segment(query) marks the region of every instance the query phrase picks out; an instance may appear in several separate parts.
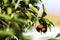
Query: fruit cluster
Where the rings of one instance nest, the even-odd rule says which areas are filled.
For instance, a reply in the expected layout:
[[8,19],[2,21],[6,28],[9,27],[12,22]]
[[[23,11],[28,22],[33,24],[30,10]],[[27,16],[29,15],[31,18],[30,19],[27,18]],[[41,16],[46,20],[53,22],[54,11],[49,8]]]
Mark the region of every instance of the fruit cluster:
[[36,28],[36,29],[39,33],[40,31],[45,33],[47,31],[47,27],[45,27],[41,24],[39,24]]

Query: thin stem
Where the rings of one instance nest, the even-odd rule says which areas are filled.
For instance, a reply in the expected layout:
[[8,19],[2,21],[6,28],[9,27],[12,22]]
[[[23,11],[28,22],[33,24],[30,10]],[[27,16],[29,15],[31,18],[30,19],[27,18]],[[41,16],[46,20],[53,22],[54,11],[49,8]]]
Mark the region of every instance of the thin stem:
[[21,0],[18,0],[15,6],[15,8],[16,10]]
[[0,20],[3,24],[7,25],[5,22],[0,19]]

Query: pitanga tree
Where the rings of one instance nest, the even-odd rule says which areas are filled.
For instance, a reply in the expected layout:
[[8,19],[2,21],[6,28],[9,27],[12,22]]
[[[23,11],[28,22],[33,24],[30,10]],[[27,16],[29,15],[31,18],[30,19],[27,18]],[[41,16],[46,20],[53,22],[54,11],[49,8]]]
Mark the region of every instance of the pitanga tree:
[[53,23],[48,19],[44,17],[47,15],[44,4],[42,4],[43,11],[42,15],[41,16],[37,16],[40,14],[38,14],[39,8],[37,4],[38,2],[39,1],[42,3],[42,0],[4,0],[0,0],[0,40],[4,40],[7,39],[8,36],[8,40],[11,39],[9,40],[14,40],[13,36],[14,37],[16,37],[21,40],[25,40],[22,34],[22,33],[27,31],[29,29],[34,26],[38,32],[43,32],[43,33],[47,32],[47,28],[51,29],[51,25],[53,25]]

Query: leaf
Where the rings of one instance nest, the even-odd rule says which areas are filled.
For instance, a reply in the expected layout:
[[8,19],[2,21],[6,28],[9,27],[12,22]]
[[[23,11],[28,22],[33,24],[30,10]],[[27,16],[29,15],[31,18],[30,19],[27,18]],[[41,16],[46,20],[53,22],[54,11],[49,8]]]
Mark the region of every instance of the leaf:
[[0,18],[4,18],[6,20],[11,20],[11,17],[7,15],[3,14],[0,14]]
[[1,6],[0,8],[0,14],[2,11]]
[[25,32],[30,29],[31,29],[32,26],[30,21],[27,25],[26,29],[25,27]]
[[12,8],[8,7],[7,10],[7,14],[11,14],[12,12]]
[[49,38],[51,39],[47,39],[50,40],[59,40],[55,38]]
[[28,24],[27,20],[21,18],[19,19],[12,19],[12,22],[14,22],[14,21],[18,23],[21,23],[25,25]]
[[38,27],[36,26],[40,24],[37,18],[34,20],[35,27]]
[[18,14],[14,12],[13,15],[13,17],[11,18],[17,19],[19,15]]
[[43,11],[42,17],[45,17],[47,15],[45,11]]
[[0,35],[4,35],[3,36],[5,35],[14,36],[14,34],[13,29],[12,29],[6,28],[8,29],[0,30]]
[[41,0],[40,0],[41,2],[43,1]]
[[45,17],[47,15],[45,6],[42,4],[43,10],[42,18],[43,17]]
[[2,5],[6,7],[10,5],[11,4],[4,4]]
[[36,15],[38,13],[38,9],[36,8],[31,4],[29,4],[30,9],[34,11]]
[[27,9],[26,11],[27,13],[26,14],[29,18],[30,20],[32,16],[31,14]]
[[24,0],[26,4],[28,4],[30,0]]
[[48,26],[51,32],[51,25],[49,23]]
[[60,33],[58,34],[57,35],[56,37],[60,37]]
[[50,24],[48,19],[46,18],[43,19],[45,20],[47,24]]
[[54,23],[53,25],[52,21],[48,20],[50,19],[44,18],[46,22],[46,23],[51,25],[51,23],[54,27]]
[[41,18],[40,20],[39,18],[39,23],[42,24],[43,24],[43,18]]
[[15,3],[15,0],[12,0],[12,3]]
[[[43,18],[43,19],[46,23],[46,25],[50,30],[51,31],[52,22],[48,19],[47,18]],[[42,22],[42,21],[41,20],[41,22]],[[54,25],[54,24],[53,23],[53,25]]]
[[14,22],[12,23],[14,24],[16,29],[20,30],[20,25],[19,27],[18,23]]
[[30,3],[32,4],[37,3],[38,0],[30,0],[29,4]]
[[3,0],[4,3],[8,3],[9,0]]

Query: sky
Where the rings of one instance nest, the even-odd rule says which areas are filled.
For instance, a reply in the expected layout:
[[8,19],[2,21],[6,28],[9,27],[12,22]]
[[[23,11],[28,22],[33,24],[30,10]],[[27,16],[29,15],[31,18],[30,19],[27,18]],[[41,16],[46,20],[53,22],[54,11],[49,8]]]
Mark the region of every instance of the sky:
[[60,0],[43,0],[43,2],[45,5],[48,12],[53,12],[58,14],[59,12],[60,14]]

